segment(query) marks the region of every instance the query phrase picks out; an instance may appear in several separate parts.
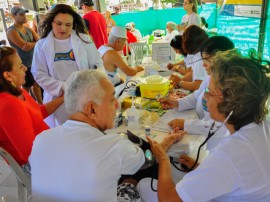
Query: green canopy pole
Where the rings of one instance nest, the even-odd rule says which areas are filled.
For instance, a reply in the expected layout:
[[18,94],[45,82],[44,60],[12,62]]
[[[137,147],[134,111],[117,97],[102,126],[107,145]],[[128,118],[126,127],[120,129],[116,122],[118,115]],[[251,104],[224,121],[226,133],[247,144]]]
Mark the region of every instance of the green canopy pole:
[[265,39],[265,35],[267,19],[268,10],[269,2],[268,0],[264,0],[262,1],[261,16],[259,31],[259,35],[258,48],[258,55],[262,60],[263,56],[264,44]]

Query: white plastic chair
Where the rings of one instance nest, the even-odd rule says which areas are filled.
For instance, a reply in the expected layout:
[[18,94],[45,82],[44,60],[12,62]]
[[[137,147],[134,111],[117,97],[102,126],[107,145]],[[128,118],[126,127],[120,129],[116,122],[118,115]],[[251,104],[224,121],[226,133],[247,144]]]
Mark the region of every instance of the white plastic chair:
[[23,171],[21,167],[9,153],[1,147],[0,148],[0,155],[8,164],[8,165],[15,174],[17,179],[18,185],[18,197],[20,201],[24,202],[28,202],[32,201],[32,197],[31,182],[30,176],[29,176]]
[[22,202],[22,201],[14,197],[10,196],[1,196],[0,198],[0,202]]
[[131,54],[135,55],[134,56],[135,66],[140,65],[142,63],[144,55],[144,49],[146,46],[146,42],[137,42],[133,43],[130,43],[129,46],[131,49]]

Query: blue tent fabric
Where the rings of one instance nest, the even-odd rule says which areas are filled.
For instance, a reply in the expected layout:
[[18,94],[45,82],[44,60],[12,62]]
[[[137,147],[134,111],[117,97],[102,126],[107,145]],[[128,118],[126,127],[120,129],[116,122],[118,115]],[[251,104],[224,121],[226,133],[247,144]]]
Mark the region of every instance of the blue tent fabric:
[[234,5],[230,4],[226,4],[228,5],[223,5],[221,11],[220,10],[220,15],[222,15],[233,16],[234,14]]
[[[204,4],[199,7],[199,15],[205,18],[208,24],[210,29],[216,26],[217,30],[217,35],[223,35],[228,37],[234,42],[236,47],[245,55],[247,55],[250,49],[258,50],[259,29],[260,25],[260,18],[235,16],[221,15],[220,10],[216,8],[216,4]],[[172,9],[156,10],[140,11],[121,14],[116,16],[112,16],[116,22],[116,24],[120,26],[124,26],[128,22],[135,22],[136,26],[141,32],[144,35],[151,34],[153,30],[160,29],[165,30],[166,22],[169,21],[173,21],[178,24],[185,13],[182,7]],[[264,53],[263,58],[269,60],[270,60],[270,20],[269,22],[270,14],[270,8],[268,14],[266,31],[264,47]],[[232,13],[234,8],[228,7],[222,10],[228,13]]]

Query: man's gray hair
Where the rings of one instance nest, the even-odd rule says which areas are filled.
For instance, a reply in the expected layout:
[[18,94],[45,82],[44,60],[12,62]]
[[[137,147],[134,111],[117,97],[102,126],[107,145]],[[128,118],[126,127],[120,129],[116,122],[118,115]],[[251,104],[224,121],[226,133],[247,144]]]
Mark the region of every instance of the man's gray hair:
[[96,103],[96,104],[100,104],[102,101],[102,99],[105,94],[105,90],[101,84],[100,81],[107,78],[105,74],[97,70],[84,70],[80,71],[77,71],[72,73],[66,82],[65,87],[65,92],[64,97],[65,101],[66,109],[69,114],[73,114],[79,112],[81,112],[87,103],[87,102],[92,101]]
[[110,34],[108,38],[109,45],[110,44],[112,45],[118,40],[122,38],[115,36],[112,34]]
[[177,24],[171,21],[167,22],[166,25],[170,27],[174,30],[176,30],[177,25],[175,25]]

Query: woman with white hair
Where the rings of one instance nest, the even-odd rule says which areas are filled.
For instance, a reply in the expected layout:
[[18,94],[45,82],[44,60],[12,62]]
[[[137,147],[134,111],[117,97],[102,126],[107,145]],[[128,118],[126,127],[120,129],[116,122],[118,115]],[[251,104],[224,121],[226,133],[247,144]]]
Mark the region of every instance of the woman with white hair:
[[171,41],[176,35],[179,35],[179,33],[176,29],[177,27],[176,23],[175,23],[171,21],[170,21],[166,23],[166,33],[167,33],[165,37],[166,42],[167,41]]

